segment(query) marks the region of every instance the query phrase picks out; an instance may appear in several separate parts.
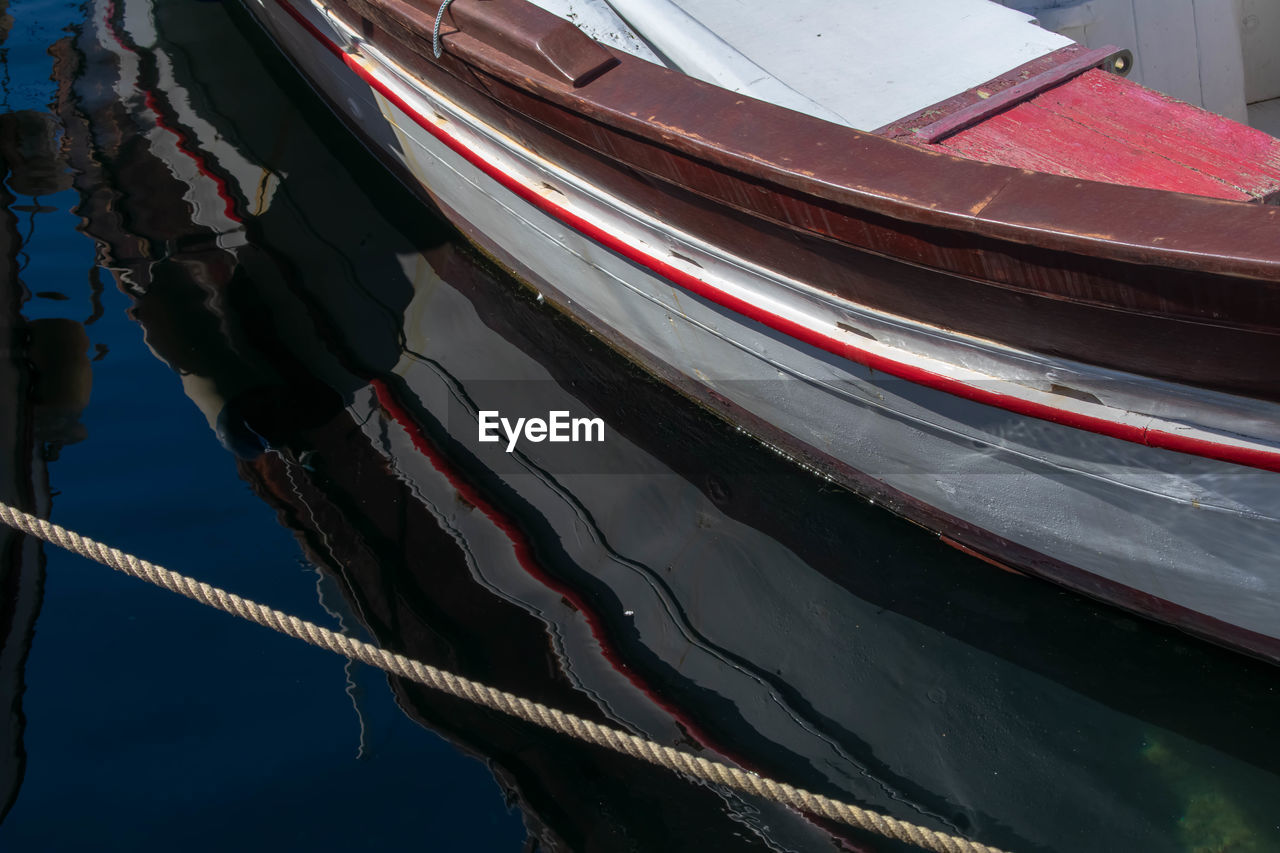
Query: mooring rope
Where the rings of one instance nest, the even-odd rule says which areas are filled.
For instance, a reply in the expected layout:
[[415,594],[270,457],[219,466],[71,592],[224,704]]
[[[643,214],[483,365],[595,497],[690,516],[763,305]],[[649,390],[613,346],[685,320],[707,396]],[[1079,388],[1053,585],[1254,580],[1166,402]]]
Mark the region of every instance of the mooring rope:
[[585,741],[676,771],[756,795],[938,853],[1004,853],[996,848],[942,833],[694,755],[537,703],[338,633],[146,561],[0,502],[0,519],[12,527],[131,576],[169,590],[206,605],[457,697]]

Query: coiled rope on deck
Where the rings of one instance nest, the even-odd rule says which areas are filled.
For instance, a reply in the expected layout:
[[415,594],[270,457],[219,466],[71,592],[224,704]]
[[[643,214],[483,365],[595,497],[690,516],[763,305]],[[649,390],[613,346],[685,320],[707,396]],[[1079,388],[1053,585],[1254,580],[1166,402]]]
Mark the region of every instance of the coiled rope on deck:
[[138,579],[157,585],[206,605],[443,692],[578,739],[640,759],[665,768],[756,795],[938,853],[1004,853],[999,849],[922,827],[682,751],[537,703],[338,633],[146,561],[0,502],[0,518],[9,526]]

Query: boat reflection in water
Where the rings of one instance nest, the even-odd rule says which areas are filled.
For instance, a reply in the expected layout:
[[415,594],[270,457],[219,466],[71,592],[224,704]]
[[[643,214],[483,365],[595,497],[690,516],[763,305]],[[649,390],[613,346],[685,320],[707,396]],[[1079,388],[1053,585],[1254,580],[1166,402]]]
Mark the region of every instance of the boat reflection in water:
[[[355,148],[300,84],[281,92],[248,23],[222,4],[97,2],[78,42],[59,51],[60,103],[86,222],[155,354],[173,368],[252,488],[280,514],[333,592],[325,604],[381,645],[533,699],[908,819],[1014,850],[1264,850],[1280,845],[1272,807],[1280,798],[1280,704],[1275,670],[983,563],[800,469],[639,371],[469,250]],[[588,748],[392,678],[403,711],[487,762],[524,815],[537,849],[886,849],[858,833]],[[492,409],[511,419],[560,412],[604,420],[602,443],[479,442],[477,413]]]
[[[0,501],[47,519],[52,498],[47,463],[57,458],[62,447],[83,440],[87,431],[78,418],[88,402],[92,379],[88,355],[89,338],[81,321],[51,315],[30,320],[22,315],[24,304],[33,299],[62,300],[66,295],[54,292],[32,294],[23,286],[19,256],[35,228],[34,217],[44,211],[37,205],[18,203],[18,195],[37,199],[69,189],[71,182],[60,148],[60,128],[55,115],[26,109],[0,112],[0,402]],[[0,524],[0,822],[18,798],[26,767],[24,740],[26,721],[23,708],[26,663],[43,597],[45,574],[43,544]],[[13,23],[5,2],[0,0],[0,46],[5,42]],[[19,225],[18,212],[31,219]]]

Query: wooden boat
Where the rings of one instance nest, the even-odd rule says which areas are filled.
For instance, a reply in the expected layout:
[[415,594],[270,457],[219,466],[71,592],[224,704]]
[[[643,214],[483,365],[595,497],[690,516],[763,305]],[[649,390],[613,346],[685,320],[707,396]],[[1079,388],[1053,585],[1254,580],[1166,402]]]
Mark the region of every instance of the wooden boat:
[[[1108,72],[1128,63],[1124,51],[1086,51],[1035,27],[1025,15],[980,0],[928,5],[944,38],[893,48],[927,67],[955,54],[966,60],[910,96],[849,119],[877,68],[847,71],[855,85],[832,86],[831,71],[868,24],[866,14],[804,1],[741,21],[686,4],[717,31],[665,1],[563,4],[562,17],[524,0],[247,0],[251,13],[357,135],[412,187],[436,203],[469,237],[553,302],[653,372],[801,463],[933,529],[958,547],[1272,660],[1280,660],[1280,384],[1273,367],[1280,335],[1280,206],[1280,140],[1144,90]],[[793,70],[789,81],[763,71],[760,52],[773,44]],[[960,26],[970,12],[985,22],[975,33]]]

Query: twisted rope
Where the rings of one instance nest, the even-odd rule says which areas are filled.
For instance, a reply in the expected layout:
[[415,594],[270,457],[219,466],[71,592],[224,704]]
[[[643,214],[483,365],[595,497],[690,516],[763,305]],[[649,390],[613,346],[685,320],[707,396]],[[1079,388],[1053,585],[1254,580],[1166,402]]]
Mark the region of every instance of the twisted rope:
[[938,853],[1004,853],[998,849],[916,825],[656,743],[529,700],[471,680],[338,633],[146,561],[0,502],[0,520],[16,529],[141,580],[157,585],[206,605],[443,692],[578,739],[682,773],[756,795]]
[[441,28],[444,16],[446,10],[453,0],[442,0],[437,12],[434,22],[432,42],[433,55],[437,59],[441,59],[443,51],[441,43]]

